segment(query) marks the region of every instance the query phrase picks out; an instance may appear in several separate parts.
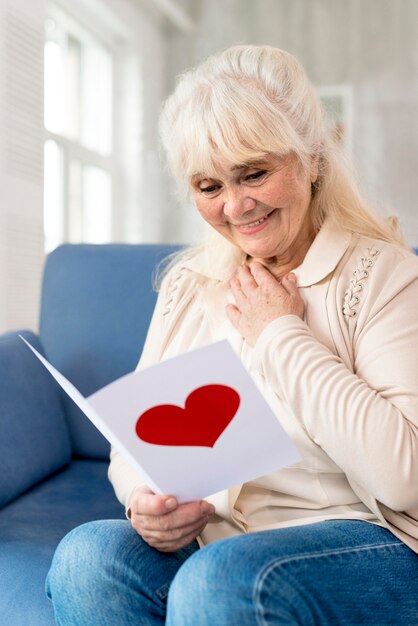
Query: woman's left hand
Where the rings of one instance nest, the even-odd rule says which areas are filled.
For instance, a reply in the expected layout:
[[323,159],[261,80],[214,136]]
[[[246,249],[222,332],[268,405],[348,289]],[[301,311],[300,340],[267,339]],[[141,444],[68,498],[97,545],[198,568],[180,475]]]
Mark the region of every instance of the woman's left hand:
[[280,282],[265,266],[258,262],[253,262],[250,267],[244,265],[239,267],[230,284],[236,303],[227,305],[226,310],[229,319],[250,345],[253,346],[264,328],[272,321],[282,316],[292,314],[296,315],[303,319],[305,308],[304,302],[299,293],[295,275],[291,273],[284,276]]

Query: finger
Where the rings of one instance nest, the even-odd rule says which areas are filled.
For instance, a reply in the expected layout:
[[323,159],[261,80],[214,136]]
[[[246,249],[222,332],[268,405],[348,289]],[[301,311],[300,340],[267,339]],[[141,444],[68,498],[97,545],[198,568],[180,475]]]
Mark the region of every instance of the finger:
[[168,531],[150,530],[145,530],[140,533],[144,540],[148,542],[161,542],[161,543],[181,541],[184,537],[192,535],[196,536],[206,525],[210,517],[207,517],[196,522],[180,528],[172,529]]
[[203,526],[182,538],[181,540],[173,542],[171,541],[164,541],[148,542],[151,546],[162,552],[174,552],[179,550],[191,544],[201,533],[204,529],[204,524]]
[[228,304],[226,307],[226,312],[227,316],[235,328],[239,328],[241,317],[242,314],[236,306],[232,304]]
[[145,531],[156,531],[167,532],[198,523],[204,518],[208,517],[214,513],[214,506],[204,501],[196,501],[189,503],[180,505],[173,512],[162,515],[138,515],[134,521],[136,525]]
[[291,272],[287,274],[282,278],[282,284],[285,289],[290,293],[288,294],[294,294],[299,293],[298,288],[296,275],[292,272]]
[[161,552],[166,553],[173,553],[185,548],[191,544],[201,533],[199,533],[195,536],[193,536],[186,538],[180,542],[176,544],[170,544],[166,546],[163,546],[159,547],[155,546],[156,549]]
[[250,264],[250,269],[254,279],[258,286],[269,286],[273,288],[280,287],[280,282],[265,266],[258,262],[254,262]]
[[245,302],[246,300],[246,296],[243,291],[241,283],[238,277],[235,275],[230,281],[230,286],[236,302],[238,306],[242,306]]
[[134,494],[131,500],[130,506],[132,514],[157,516],[164,515],[173,510],[178,506],[176,499],[172,496],[155,494],[151,492],[147,492],[142,490],[137,490]]
[[251,272],[249,267],[246,265],[242,265],[238,268],[237,273],[238,277],[241,284],[241,288],[245,295],[247,290],[252,290],[258,287],[258,284],[255,279]]
[[291,312],[297,315],[302,319],[304,319],[305,311],[305,303],[297,284],[297,279],[293,272],[283,277],[283,285],[287,292],[290,298],[291,304],[292,302],[291,308],[292,308]]

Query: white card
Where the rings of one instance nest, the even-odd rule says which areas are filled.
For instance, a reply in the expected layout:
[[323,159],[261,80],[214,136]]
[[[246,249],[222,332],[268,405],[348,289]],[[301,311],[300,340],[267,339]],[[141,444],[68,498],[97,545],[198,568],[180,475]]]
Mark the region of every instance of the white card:
[[230,487],[238,485],[299,461],[300,455],[243,365],[227,341],[221,341],[162,362],[154,366],[125,375],[86,398],[59,372],[22,337],[27,344],[68,394],[111,444],[132,464],[139,476],[154,492],[175,495],[181,503],[203,498]]

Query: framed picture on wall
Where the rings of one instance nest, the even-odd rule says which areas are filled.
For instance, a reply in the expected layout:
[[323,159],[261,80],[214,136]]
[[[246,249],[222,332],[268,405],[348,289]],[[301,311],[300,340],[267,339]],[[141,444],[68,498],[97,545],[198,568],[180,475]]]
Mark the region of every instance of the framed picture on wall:
[[347,84],[320,86],[316,88],[325,110],[328,122],[332,129],[336,138],[348,152],[352,153],[353,137],[353,93],[352,86]]

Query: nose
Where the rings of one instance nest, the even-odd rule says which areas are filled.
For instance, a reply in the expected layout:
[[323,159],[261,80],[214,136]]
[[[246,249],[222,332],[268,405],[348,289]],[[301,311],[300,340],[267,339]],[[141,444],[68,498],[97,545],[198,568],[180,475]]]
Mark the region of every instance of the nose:
[[256,200],[246,195],[247,194],[239,189],[229,189],[224,203],[223,212],[232,222],[241,221],[243,216],[247,213],[253,210],[256,206]]

